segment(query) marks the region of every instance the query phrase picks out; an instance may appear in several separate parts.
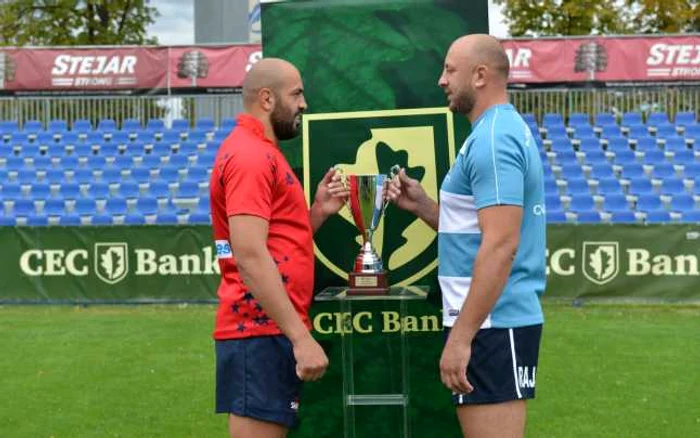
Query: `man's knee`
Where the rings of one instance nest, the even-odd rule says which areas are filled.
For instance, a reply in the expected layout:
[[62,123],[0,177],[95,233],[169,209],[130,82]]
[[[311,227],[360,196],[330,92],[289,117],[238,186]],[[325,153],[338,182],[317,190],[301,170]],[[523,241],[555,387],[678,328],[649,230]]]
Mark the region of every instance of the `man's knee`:
[[524,435],[526,419],[526,400],[515,400],[501,403],[465,405],[457,406],[457,414],[463,434],[465,438],[522,438]]

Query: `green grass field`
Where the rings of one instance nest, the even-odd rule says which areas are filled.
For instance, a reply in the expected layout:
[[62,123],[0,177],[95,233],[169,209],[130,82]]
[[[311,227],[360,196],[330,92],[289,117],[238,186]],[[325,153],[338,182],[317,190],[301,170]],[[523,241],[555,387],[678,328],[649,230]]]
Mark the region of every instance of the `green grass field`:
[[[213,351],[210,337],[214,307],[202,306],[27,307],[0,306],[0,437],[226,437],[226,418],[213,414]],[[537,378],[538,398],[529,405],[528,437],[700,437],[700,307],[652,306],[590,306],[575,308],[566,305],[546,303],[547,320]],[[308,429],[294,436],[316,436]]]

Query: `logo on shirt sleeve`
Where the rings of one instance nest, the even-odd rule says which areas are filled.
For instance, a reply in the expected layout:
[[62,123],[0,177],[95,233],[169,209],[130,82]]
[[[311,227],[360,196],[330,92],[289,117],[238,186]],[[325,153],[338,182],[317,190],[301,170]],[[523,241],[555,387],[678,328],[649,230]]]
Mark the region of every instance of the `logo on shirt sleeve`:
[[215,245],[217,253],[217,258],[222,259],[233,258],[232,250],[228,241],[226,240],[216,240]]

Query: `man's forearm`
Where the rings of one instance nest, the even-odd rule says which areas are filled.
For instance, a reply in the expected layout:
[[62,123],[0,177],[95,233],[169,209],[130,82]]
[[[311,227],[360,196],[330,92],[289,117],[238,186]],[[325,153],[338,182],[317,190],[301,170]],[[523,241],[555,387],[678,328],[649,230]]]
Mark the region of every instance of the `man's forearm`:
[[325,221],[328,218],[323,213],[321,209],[318,204],[314,202],[310,209],[310,220],[312,227],[313,234],[315,233]]
[[427,224],[434,230],[437,231],[438,229],[439,217],[439,207],[437,202],[428,197],[426,197],[418,206],[413,213]]
[[265,249],[247,254],[241,258],[237,257],[237,261],[242,277],[251,293],[258,301],[267,315],[272,318],[284,334],[294,343],[308,334],[308,330],[294,308],[285,290],[278,270],[271,255]]
[[459,315],[451,331],[451,336],[455,336],[459,340],[470,343],[499,298],[509,277],[512,266],[512,258],[513,252],[497,245],[491,245],[486,247],[482,245],[477,254],[474,264],[472,279],[468,296],[463,305]]

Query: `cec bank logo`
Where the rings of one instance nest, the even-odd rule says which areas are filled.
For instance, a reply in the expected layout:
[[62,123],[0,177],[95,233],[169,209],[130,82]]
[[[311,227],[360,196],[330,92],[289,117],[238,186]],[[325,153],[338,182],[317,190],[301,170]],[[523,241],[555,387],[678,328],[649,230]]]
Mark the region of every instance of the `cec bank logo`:
[[[303,134],[304,186],[307,202],[311,203],[319,182],[331,167],[337,165],[347,174],[388,174],[391,167],[396,164],[406,169],[408,175],[418,180],[433,199],[438,199],[439,186],[455,156],[453,114],[446,108],[423,108],[419,109],[316,114],[304,115]],[[435,232],[419,219],[389,204],[382,220],[374,234],[373,242],[382,259],[391,284],[410,285],[437,268],[437,241]],[[360,249],[361,237],[347,208],[343,208],[339,214],[328,219],[315,235],[315,250],[317,258],[329,270],[345,280]]]
[[611,281],[619,274],[619,247],[618,242],[583,242],[583,272],[586,278],[600,286]]
[[94,253],[95,273],[101,280],[109,284],[114,284],[125,278],[128,273],[128,248],[127,243],[96,243],[94,247]]

